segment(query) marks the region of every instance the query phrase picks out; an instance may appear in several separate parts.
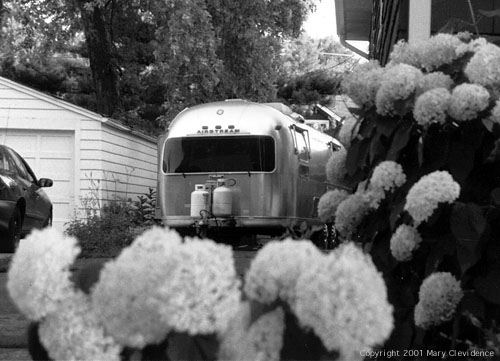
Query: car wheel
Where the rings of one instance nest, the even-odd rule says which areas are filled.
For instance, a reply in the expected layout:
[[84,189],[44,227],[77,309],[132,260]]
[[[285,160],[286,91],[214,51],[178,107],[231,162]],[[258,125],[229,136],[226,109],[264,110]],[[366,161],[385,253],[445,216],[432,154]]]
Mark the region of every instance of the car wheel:
[[22,217],[20,209],[16,207],[9,221],[9,227],[6,236],[5,243],[1,245],[1,250],[5,252],[11,253],[15,252],[21,238],[22,222]]

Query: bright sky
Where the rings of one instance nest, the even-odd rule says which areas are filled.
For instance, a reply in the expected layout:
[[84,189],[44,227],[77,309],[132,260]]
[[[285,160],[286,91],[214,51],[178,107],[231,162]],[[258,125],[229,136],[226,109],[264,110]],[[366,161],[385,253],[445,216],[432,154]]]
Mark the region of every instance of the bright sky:
[[[336,25],[335,0],[316,0],[316,11],[310,14],[303,27],[306,33],[313,38],[324,38],[329,36],[333,36],[339,42]],[[349,43],[366,53],[368,52],[368,42],[364,41],[350,41]]]
[[309,15],[307,20],[304,25],[304,28],[307,34],[314,38],[323,38],[328,36],[332,36],[338,40],[336,25],[335,8],[334,0],[317,0],[317,7],[315,12]]

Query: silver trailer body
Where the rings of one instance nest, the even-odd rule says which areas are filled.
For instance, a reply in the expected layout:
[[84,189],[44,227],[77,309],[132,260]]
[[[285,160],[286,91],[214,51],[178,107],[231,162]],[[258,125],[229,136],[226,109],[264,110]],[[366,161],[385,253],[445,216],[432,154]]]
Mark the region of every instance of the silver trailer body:
[[[172,121],[167,134],[159,140],[159,167],[157,207],[163,224],[189,235],[202,228],[228,233],[277,235],[290,228],[296,228],[305,223],[309,227],[323,224],[317,216],[317,201],[327,190],[325,166],[332,153],[341,147],[340,143],[331,137],[295,120],[272,104],[264,104],[238,100],[229,100],[196,106],[184,110]],[[231,216],[221,217],[212,216],[210,208],[194,217],[190,216],[191,195],[196,185],[205,184],[207,191],[212,192],[218,178],[224,178],[232,196]]]

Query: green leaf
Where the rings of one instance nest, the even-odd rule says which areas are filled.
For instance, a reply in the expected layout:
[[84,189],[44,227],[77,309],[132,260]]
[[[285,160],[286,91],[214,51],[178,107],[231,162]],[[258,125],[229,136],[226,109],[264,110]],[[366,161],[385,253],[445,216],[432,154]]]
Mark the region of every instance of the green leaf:
[[421,157],[420,161],[421,165],[430,171],[441,169],[446,162],[448,158],[450,143],[450,133],[431,128],[421,139],[422,140],[422,144],[419,150],[421,152],[420,157]]
[[472,203],[457,203],[453,206],[450,218],[450,225],[452,233],[457,241],[457,256],[462,273],[465,273],[468,269],[476,264],[480,257],[482,245],[480,241],[482,236],[486,230],[487,224],[486,220],[483,215],[481,208],[477,205]]
[[425,275],[429,275],[437,270],[442,261],[444,257],[454,255],[456,249],[455,240],[449,235],[445,235],[435,239],[426,239],[426,241],[434,243],[433,244],[430,249],[428,256],[426,260],[426,264]]
[[485,309],[484,301],[478,297],[475,293],[467,292],[461,301],[461,310],[466,313],[469,313],[480,320],[484,317]]
[[390,221],[390,228],[394,230],[396,227],[397,222],[400,216],[404,209],[404,207],[406,203],[406,197],[402,196],[400,196],[396,199],[395,199],[390,208],[389,223]]
[[368,114],[367,114],[367,116],[363,122],[361,124],[358,134],[364,138],[368,138],[372,136],[372,134],[376,127],[376,121],[370,118],[374,118]]
[[377,130],[384,135],[389,138],[392,135],[398,124],[397,120],[393,118],[379,116],[376,119]]
[[490,132],[494,131],[493,130],[494,121],[489,118],[484,118],[481,120],[486,129]]
[[184,333],[173,332],[168,336],[167,360],[213,360],[217,359],[218,344],[216,336],[211,334],[207,335],[191,335]]
[[500,305],[500,270],[492,270],[484,277],[480,277],[476,278],[474,282],[474,286],[477,291],[479,295],[489,302]]
[[377,131],[376,135],[372,137],[370,145],[369,156],[369,163],[370,167],[372,167],[376,164],[385,159],[386,153],[387,151],[383,144],[382,139],[383,134]]
[[398,128],[393,136],[391,144],[388,151],[386,159],[388,160],[397,161],[400,153],[407,145],[410,138],[411,132],[413,128],[411,122],[403,122]]
[[[403,320],[396,323],[393,331],[389,339],[386,344],[386,349],[398,351],[399,355],[403,355],[403,353],[411,347],[411,343],[414,336],[413,318],[409,316]],[[412,313],[409,314],[412,315]]]
[[346,160],[346,169],[349,175],[351,176],[355,175],[358,170],[363,169],[366,165],[366,159],[368,154],[370,143],[370,138],[366,138],[359,141],[353,143],[348,152]]
[[455,181],[456,181],[462,186],[464,185],[469,175],[473,168],[474,164],[475,153],[475,149],[468,147],[460,142],[452,142],[450,146],[449,156],[447,164],[448,164],[449,170]]
[[491,191],[491,198],[493,205],[498,206],[496,207],[500,206],[500,188],[496,188]]

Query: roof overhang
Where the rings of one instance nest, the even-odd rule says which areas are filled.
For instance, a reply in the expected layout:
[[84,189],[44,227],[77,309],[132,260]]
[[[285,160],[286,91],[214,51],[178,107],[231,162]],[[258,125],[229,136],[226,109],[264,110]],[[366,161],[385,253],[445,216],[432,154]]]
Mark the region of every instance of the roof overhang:
[[361,41],[369,41],[370,35],[372,12],[372,0],[335,0],[336,21],[337,25],[337,31],[341,44],[352,51],[368,59],[368,53],[355,46],[352,42]]

